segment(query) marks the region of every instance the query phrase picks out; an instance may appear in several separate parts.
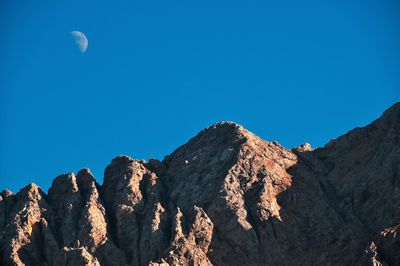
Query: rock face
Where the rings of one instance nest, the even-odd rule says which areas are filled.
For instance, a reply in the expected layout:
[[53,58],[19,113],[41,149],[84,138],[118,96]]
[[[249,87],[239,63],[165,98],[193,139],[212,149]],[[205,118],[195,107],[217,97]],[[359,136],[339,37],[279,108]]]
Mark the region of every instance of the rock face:
[[330,142],[323,148],[314,149],[308,144],[289,150],[277,143],[264,141],[235,123],[227,122],[219,123],[205,129],[162,161],[155,160],[141,161],[125,156],[116,157],[105,170],[103,185],[99,185],[88,169],[56,177],[47,195],[33,183],[15,194],[5,189],[0,195],[0,265],[260,265],[400,265],[400,102],[386,111],[380,118],[364,128],[357,128]]

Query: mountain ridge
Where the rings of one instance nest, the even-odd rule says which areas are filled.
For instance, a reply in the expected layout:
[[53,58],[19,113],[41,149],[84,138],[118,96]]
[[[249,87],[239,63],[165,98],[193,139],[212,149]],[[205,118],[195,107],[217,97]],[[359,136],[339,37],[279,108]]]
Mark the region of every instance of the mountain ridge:
[[338,265],[399,265],[400,195],[400,103],[396,103],[368,126],[354,129],[319,148],[313,149],[307,144],[288,150],[278,143],[263,140],[238,124],[231,122],[221,122],[204,129],[161,161],[154,159],[147,161],[133,159],[126,155],[115,157],[105,169],[103,185],[98,184],[89,169],[57,176],[46,194],[36,184],[30,184],[15,194],[6,190],[0,193],[0,261],[5,265],[245,265],[289,265],[295,263],[299,265],[323,264]]

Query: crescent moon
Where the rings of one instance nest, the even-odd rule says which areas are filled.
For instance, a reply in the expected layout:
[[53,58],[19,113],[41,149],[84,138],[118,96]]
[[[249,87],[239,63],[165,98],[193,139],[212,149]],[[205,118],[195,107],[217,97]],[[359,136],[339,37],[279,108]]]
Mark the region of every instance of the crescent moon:
[[85,53],[88,48],[88,40],[84,33],[83,33],[79,31],[71,31],[70,33],[73,37],[81,53]]

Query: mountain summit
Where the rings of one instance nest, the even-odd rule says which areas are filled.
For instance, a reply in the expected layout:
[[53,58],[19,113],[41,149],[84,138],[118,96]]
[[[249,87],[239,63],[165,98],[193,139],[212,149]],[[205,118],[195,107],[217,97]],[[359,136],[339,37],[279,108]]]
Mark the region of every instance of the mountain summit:
[[328,143],[325,147],[314,149],[307,143],[289,151],[278,143],[265,141],[235,123],[222,122],[205,129],[162,161],[151,159],[147,162],[124,156],[115,157],[105,169],[103,185],[98,184],[88,168],[76,173],[64,174],[55,178],[47,194],[33,183],[15,194],[5,189],[0,195],[0,261],[2,265],[253,265],[400,265],[400,102],[389,109],[378,119],[366,127],[356,129]]

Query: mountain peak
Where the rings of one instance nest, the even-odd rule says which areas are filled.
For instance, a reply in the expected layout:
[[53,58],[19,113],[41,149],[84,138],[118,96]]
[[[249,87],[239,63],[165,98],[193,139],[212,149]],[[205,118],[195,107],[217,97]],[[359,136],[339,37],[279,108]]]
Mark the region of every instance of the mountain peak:
[[209,138],[218,137],[222,137],[228,139],[229,137],[233,141],[244,138],[248,135],[254,135],[251,133],[242,126],[234,122],[228,121],[223,121],[214,124],[206,128],[199,132],[195,138],[198,137],[205,137],[209,136]]
[[102,185],[97,184],[90,170],[85,168],[76,173],[62,174],[55,178],[46,196],[37,185],[29,185],[15,195],[5,190],[0,194],[0,264],[9,265],[228,265],[323,265],[327,264],[348,265],[400,265],[399,245],[400,203],[400,149],[399,132],[400,104],[396,103],[369,126],[355,129],[331,142],[323,148],[315,149],[306,143],[290,151],[276,142],[265,141],[234,122],[219,122],[203,130],[161,161],[152,158],[147,162],[122,155],[114,158],[106,168]]

